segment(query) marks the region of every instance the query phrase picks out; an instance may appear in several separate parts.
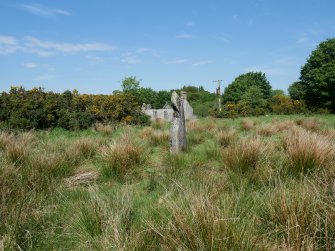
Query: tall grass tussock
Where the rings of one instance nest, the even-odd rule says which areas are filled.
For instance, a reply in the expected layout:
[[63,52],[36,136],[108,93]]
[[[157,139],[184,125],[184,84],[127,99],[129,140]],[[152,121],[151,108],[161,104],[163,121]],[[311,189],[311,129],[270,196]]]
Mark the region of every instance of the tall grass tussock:
[[162,121],[154,122],[153,126],[113,126],[111,131],[103,125],[96,125],[94,130],[90,129],[72,132],[61,129],[23,133],[17,131],[0,133],[0,249],[7,250],[314,250],[333,250],[335,231],[335,148],[334,133],[335,117],[331,115],[319,115],[315,117],[270,115],[265,117],[238,119],[202,119],[187,121],[188,150],[179,154],[170,154],[168,124]]

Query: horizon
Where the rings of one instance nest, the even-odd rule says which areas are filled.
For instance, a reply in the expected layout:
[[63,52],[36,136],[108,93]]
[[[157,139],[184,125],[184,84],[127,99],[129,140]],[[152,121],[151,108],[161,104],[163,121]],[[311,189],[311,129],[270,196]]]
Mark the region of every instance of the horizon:
[[335,32],[333,11],[335,2],[328,0],[320,2],[313,0],[303,2],[250,0],[228,1],[180,1],[159,2],[151,0],[136,2],[130,0],[122,1],[113,1],[103,0],[98,3],[67,1],[15,1],[5,0],[0,3],[1,24],[0,37],[0,65],[2,72],[0,79],[0,91],[8,91],[12,85],[26,88],[41,87],[48,91],[60,92],[77,89],[79,93],[98,94],[108,94],[121,89],[121,80],[128,76],[135,76],[141,80],[141,86],[159,90],[179,89],[183,86],[203,86],[206,91],[214,92],[216,84],[212,81],[222,79],[224,88],[241,74],[251,71],[259,71],[265,74],[273,89],[281,89],[287,93],[288,86],[299,79],[301,66],[305,64],[308,57],[321,41],[334,37]]

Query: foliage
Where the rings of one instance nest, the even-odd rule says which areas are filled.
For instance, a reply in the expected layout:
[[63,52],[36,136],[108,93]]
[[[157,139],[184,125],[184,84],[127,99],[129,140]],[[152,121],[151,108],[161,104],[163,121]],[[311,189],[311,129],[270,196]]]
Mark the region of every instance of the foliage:
[[121,85],[123,93],[124,92],[135,92],[139,89],[141,80],[138,80],[135,76],[131,76],[129,77],[125,77],[122,81],[122,85]]
[[249,106],[252,108],[265,108],[267,103],[265,99],[263,98],[263,94],[261,88],[257,86],[251,86],[242,96],[240,101],[238,101],[242,104],[244,104]]
[[262,92],[262,97],[265,99],[269,98],[271,94],[271,86],[264,73],[258,72],[250,72],[248,73],[242,74],[235,79],[232,83],[228,85],[224,92],[223,96],[223,103],[232,102],[236,103],[241,100],[241,98],[246,91],[252,86],[256,86],[260,88]]
[[306,64],[302,67],[301,72],[300,80],[304,90],[304,99],[309,106],[319,108],[327,108],[334,112],[335,112],[335,38],[332,38],[325,41],[321,42],[315,50],[311,54],[307,60]]
[[275,114],[291,114],[308,113],[308,110],[306,106],[304,101],[300,100],[294,100],[284,95],[278,95],[271,97],[268,101],[268,103],[271,111]]
[[139,104],[131,93],[123,93],[112,95],[90,95],[84,94],[80,95],[76,90],[72,91],[66,91],[62,94],[50,92],[46,92],[41,88],[34,88],[30,90],[26,90],[22,87],[11,87],[9,93],[3,92],[0,96],[0,105],[1,109],[0,116],[0,121],[7,124],[7,127],[15,129],[43,129],[57,127],[73,130],[79,130],[87,128],[97,122],[123,122],[129,124],[147,124],[149,120],[147,116],[141,113]]
[[212,109],[217,106],[217,100],[218,98],[216,94],[206,91],[202,86],[198,87],[192,86],[185,86],[181,88],[181,91],[183,91],[187,92],[187,98],[189,102],[193,108],[194,114],[198,116],[204,117],[209,115],[209,110]]
[[301,81],[297,81],[295,82],[289,86],[288,90],[289,94],[292,99],[303,100],[305,97],[305,90],[304,86]]

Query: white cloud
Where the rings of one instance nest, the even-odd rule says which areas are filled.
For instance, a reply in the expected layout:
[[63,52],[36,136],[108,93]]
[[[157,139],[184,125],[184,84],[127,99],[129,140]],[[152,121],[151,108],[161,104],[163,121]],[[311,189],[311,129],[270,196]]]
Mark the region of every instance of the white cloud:
[[136,56],[134,56],[129,54],[125,54],[121,60],[121,62],[128,64],[133,64],[131,65],[138,64],[141,62]]
[[37,64],[29,62],[27,63],[22,64],[22,66],[26,68],[31,68],[29,69],[33,68],[36,68],[37,66]]
[[135,51],[137,53],[142,53],[147,52],[152,50],[148,48],[140,48]]
[[183,64],[189,61],[188,59],[176,59],[174,60],[173,60],[165,62],[167,64]]
[[199,66],[206,65],[212,63],[212,61],[208,60],[201,60],[203,61],[198,61],[194,63],[193,62],[193,66]]
[[25,46],[28,48],[35,48],[47,50],[51,50],[64,53],[75,53],[79,52],[98,51],[110,51],[115,49],[115,47],[111,45],[102,43],[80,43],[76,44],[68,43],[62,43],[51,41],[43,41],[31,36],[28,36],[24,38],[25,42]]
[[17,41],[14,37],[10,36],[8,36],[0,35],[0,55],[6,55],[11,54],[16,52],[19,48]]
[[71,14],[67,11],[62,9],[56,8],[50,8],[42,5],[36,4],[23,4],[25,5],[21,5],[21,8],[27,12],[28,12],[35,15],[49,17],[62,16],[60,15],[66,16],[70,16]]
[[90,62],[95,63],[102,63],[106,61],[102,58],[94,55],[87,55],[86,57]]
[[176,38],[183,39],[191,39],[195,38],[195,36],[191,34],[187,33],[183,33],[178,35],[177,34]]

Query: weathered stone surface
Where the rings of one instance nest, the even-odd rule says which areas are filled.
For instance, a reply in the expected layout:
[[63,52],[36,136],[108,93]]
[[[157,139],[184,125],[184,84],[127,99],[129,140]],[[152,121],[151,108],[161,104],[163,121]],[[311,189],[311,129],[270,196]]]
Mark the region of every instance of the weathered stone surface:
[[171,139],[171,152],[174,153],[178,153],[182,151],[186,150],[187,145],[186,138],[185,117],[184,111],[184,107],[183,103],[185,96],[184,97],[182,92],[180,98],[177,93],[173,91],[171,98],[172,105],[173,111],[173,117],[171,123],[170,135]]
[[[142,111],[146,114],[150,116],[152,120],[158,119],[162,119],[168,121],[172,121],[174,112],[172,108],[169,104],[165,104],[163,108],[164,109],[152,109],[150,105],[148,104],[143,104],[142,107]],[[181,92],[181,95],[183,95],[183,99],[182,103],[184,108],[185,119],[195,119],[196,117],[193,113],[193,109],[189,103],[188,104],[186,92]]]

